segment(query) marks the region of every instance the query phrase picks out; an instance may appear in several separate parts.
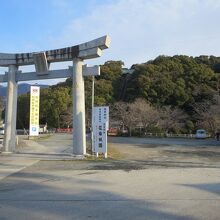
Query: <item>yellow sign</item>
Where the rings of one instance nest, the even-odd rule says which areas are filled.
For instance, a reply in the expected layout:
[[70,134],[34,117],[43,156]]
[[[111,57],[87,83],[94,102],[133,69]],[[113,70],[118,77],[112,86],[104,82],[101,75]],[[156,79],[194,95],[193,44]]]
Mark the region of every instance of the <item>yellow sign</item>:
[[36,86],[31,86],[30,91],[30,122],[29,135],[32,136],[38,136],[39,134],[39,111],[40,93],[40,87]]

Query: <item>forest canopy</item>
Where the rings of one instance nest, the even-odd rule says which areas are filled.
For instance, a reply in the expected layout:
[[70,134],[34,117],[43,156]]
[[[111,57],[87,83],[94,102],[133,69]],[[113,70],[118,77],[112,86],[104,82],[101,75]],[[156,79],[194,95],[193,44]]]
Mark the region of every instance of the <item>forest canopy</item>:
[[[162,109],[168,106],[171,109],[178,109],[186,114],[188,126],[195,128],[201,118],[201,107],[203,113],[213,108],[212,106],[217,105],[216,97],[219,97],[220,67],[220,57],[208,56],[191,57],[182,55],[174,56],[160,56],[145,63],[132,65],[131,69],[133,73],[126,71],[123,67],[124,63],[121,61],[108,61],[101,65],[101,75],[95,78],[95,105],[108,105],[113,106],[119,102],[128,103],[133,103],[139,99],[143,100],[154,109]],[[72,108],[72,80],[70,78],[63,82],[46,89],[41,89],[40,114],[40,123],[47,123],[49,127],[57,128],[71,126]],[[20,128],[28,127],[29,116],[27,110],[29,107],[29,93],[18,97],[18,121],[17,126]],[[91,96],[92,80],[89,76],[85,78],[86,106],[87,119],[89,120],[91,113]]]

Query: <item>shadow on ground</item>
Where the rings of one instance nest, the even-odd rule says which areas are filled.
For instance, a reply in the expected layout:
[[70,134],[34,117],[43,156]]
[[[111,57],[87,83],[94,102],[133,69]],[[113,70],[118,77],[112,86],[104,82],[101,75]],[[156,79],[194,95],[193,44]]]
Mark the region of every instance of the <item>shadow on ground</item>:
[[[116,194],[105,191],[84,187],[84,190],[78,191],[77,185],[91,186],[91,182],[77,179],[74,177],[69,178],[62,177],[62,180],[53,175],[34,173],[26,171],[22,171],[7,178],[0,182],[0,217],[2,220],[11,219],[15,219],[19,220],[30,219],[34,220],[37,219],[82,219],[80,220],[89,219],[107,219],[135,219],[139,220],[146,219],[152,219],[187,220],[192,220],[193,216],[182,216],[162,210],[159,203],[132,199],[119,194]],[[71,184],[61,188],[56,183],[60,181],[65,182],[69,181]],[[92,184],[100,185],[104,183],[98,181]]]
[[181,184],[181,186],[189,187],[198,189],[200,190],[209,192],[220,195],[220,183],[207,183],[205,184]]

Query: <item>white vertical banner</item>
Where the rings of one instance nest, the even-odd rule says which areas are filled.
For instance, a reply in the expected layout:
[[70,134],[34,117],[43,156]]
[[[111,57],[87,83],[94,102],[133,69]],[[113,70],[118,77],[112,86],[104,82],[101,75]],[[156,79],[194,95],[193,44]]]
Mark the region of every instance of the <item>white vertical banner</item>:
[[107,132],[109,125],[109,108],[108,106],[104,106],[102,107],[94,107],[93,110],[93,152],[97,153],[103,153],[107,158]]
[[39,134],[39,111],[40,93],[40,87],[38,86],[31,86],[30,89],[30,112],[29,135],[32,136],[38,136]]

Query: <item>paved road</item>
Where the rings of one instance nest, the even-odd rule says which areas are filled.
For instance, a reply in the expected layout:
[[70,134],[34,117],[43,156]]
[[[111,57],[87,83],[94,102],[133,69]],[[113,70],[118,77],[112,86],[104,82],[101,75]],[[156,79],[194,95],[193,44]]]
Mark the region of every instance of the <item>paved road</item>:
[[[5,178],[0,180],[0,219],[33,219],[49,219],[94,219],[107,220],[114,219],[118,220],[125,219],[167,219],[171,220],[206,219],[219,219],[220,195],[220,179],[219,156],[213,157],[215,161],[210,166],[206,167],[197,164],[196,168],[185,166],[156,166],[153,164],[149,165],[149,156],[155,164],[158,161],[158,156],[170,149],[178,149],[182,153],[182,147],[161,145],[147,144],[149,140],[133,139],[124,139],[123,143],[117,143],[123,140],[115,138],[111,140],[111,147],[116,148],[127,155],[121,161],[109,159],[104,161],[100,160],[85,160],[81,161],[69,160],[48,160],[44,157],[38,162]],[[55,136],[47,140],[41,140],[38,144],[50,148],[45,152],[55,153],[56,149],[70,149],[71,140],[64,136]],[[180,160],[183,164],[184,160],[205,162],[206,165],[210,163],[211,156],[192,155],[172,154],[172,157],[167,152],[166,159],[162,158],[162,162],[168,159],[173,158],[176,162]],[[209,147],[209,144],[205,146],[183,147],[185,152],[197,150],[218,151],[218,147],[214,146]],[[129,156],[131,152],[136,152],[136,159],[129,162],[135,166],[128,167]],[[145,162],[145,166],[137,166]]]
[[[22,143],[17,147],[16,154],[12,154],[4,155],[6,154],[0,154],[0,180],[27,167],[36,163],[42,160],[70,160],[81,159],[81,157],[77,157],[71,154],[72,150],[71,143],[71,136],[64,134],[62,135],[58,135],[52,136],[48,139],[44,140],[44,139],[37,142],[31,140],[27,140],[26,141],[27,137],[20,137]],[[1,153],[1,147],[0,152]]]
[[26,136],[22,136],[19,138],[21,143],[19,146],[17,151],[20,153],[29,153],[42,154],[40,153],[47,154],[59,154],[72,153],[72,135],[68,134],[55,134],[48,137],[48,135],[44,136],[38,140],[37,141],[31,140],[27,140],[27,138]]
[[35,163],[39,161],[40,160],[34,159],[21,157],[17,157],[12,155],[4,155],[0,157],[0,181],[6,177],[12,174],[20,171],[29,166],[34,164]]

